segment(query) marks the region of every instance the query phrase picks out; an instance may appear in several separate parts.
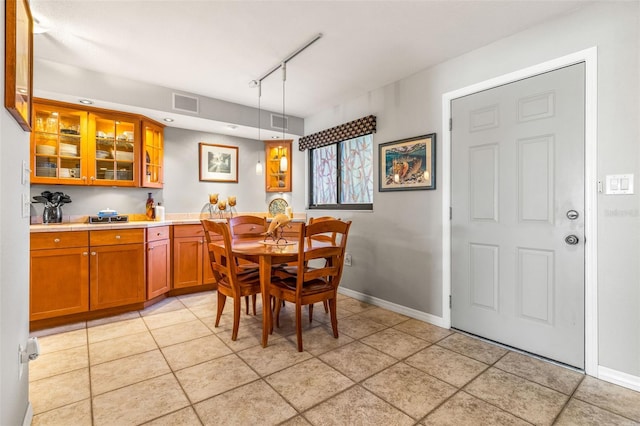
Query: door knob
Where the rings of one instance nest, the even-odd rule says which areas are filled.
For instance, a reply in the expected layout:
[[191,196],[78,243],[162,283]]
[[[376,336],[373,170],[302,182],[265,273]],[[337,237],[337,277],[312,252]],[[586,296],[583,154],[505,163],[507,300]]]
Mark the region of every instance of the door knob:
[[579,242],[579,238],[575,235],[570,235],[565,238],[565,240],[566,244],[571,245],[577,245]]

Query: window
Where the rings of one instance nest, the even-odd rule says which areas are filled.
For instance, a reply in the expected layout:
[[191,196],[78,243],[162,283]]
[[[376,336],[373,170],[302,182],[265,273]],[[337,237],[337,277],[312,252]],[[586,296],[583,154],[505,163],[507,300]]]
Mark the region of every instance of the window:
[[309,178],[310,186],[309,208],[363,210],[371,210],[373,201],[373,134],[366,135],[310,150],[310,174]]

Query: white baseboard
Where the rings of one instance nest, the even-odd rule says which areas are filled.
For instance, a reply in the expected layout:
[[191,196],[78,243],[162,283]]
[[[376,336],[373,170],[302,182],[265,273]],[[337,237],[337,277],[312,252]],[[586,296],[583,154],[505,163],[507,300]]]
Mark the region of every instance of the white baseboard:
[[361,301],[367,303],[416,319],[429,323],[433,325],[445,328],[450,328],[443,318],[439,317],[413,309],[368,295],[343,287],[339,287],[337,292]]
[[602,366],[598,366],[598,378],[602,380],[622,386],[640,392],[640,377],[625,373]]
[[24,416],[22,425],[25,426],[29,426],[32,424],[33,416],[33,409],[32,405],[29,401],[27,407],[27,408]]

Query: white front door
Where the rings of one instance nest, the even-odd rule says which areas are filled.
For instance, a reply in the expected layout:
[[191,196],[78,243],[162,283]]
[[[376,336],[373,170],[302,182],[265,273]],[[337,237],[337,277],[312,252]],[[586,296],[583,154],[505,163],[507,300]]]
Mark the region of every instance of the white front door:
[[452,216],[451,227],[452,327],[580,368],[584,368],[584,166],[585,65],[581,63],[452,100],[451,163]]

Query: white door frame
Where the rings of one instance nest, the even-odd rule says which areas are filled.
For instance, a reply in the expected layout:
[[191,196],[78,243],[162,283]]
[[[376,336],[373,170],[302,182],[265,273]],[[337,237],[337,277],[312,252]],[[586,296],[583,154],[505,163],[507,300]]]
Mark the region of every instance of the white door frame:
[[443,262],[442,266],[443,276],[443,319],[446,328],[451,326],[451,309],[449,305],[449,297],[451,293],[451,226],[450,222],[451,190],[451,134],[448,130],[451,113],[451,101],[457,98],[578,63],[585,61],[585,234],[585,374],[598,377],[598,335],[597,286],[597,136],[597,47],[592,47],[581,51],[446,93],[442,97],[443,138],[442,149],[443,229]]

